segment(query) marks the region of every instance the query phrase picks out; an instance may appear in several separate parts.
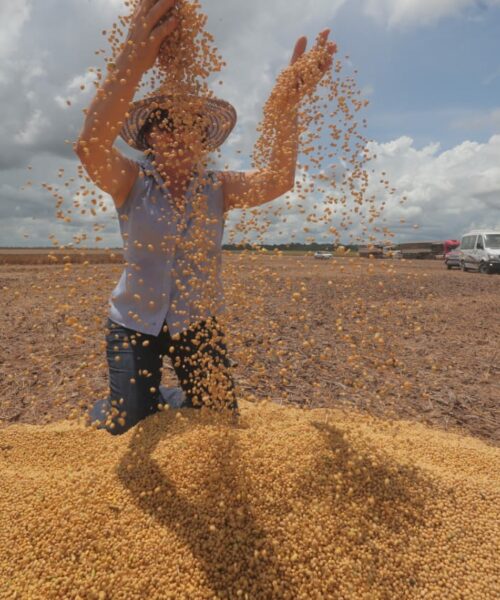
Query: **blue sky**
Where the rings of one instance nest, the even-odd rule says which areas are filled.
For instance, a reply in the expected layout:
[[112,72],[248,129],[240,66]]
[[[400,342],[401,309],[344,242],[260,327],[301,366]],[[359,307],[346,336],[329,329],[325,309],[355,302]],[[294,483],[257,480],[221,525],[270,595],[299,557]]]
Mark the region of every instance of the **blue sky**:
[[[354,64],[359,66],[361,82],[373,85],[374,90],[369,111],[370,136],[384,143],[401,135],[410,135],[418,145],[439,141],[443,149],[452,147],[466,139],[486,142],[493,133],[491,126],[474,126],[466,121],[497,108],[500,104],[500,8],[477,8],[462,16],[445,18],[434,24],[409,26],[389,29],[360,14],[357,10],[344,6],[334,24],[336,38],[342,48],[348,48]],[[352,44],[355,39],[363,39],[363,44]]]
[[[500,0],[341,0],[249,0],[207,0],[202,4],[209,18],[208,27],[228,64],[219,93],[237,107],[240,123],[223,150],[223,159],[232,168],[247,168],[250,155],[264,103],[280,70],[287,64],[297,36],[305,33],[312,42],[320,29],[330,27],[342,57],[347,54],[359,73],[357,79],[370,101],[367,134],[378,157],[376,169],[387,171],[392,184],[410,199],[403,208],[389,201],[386,214],[399,239],[457,237],[470,227],[500,227]],[[77,229],[90,230],[92,225],[84,218],[69,225],[54,220],[54,200],[39,186],[22,193],[19,188],[28,180],[56,182],[58,168],[76,172],[77,162],[65,140],[74,140],[82,124],[82,110],[91,102],[92,86],[80,93],[79,81],[90,81],[88,67],[100,64],[93,51],[106,45],[100,31],[111,26],[123,9],[122,0],[5,0],[0,3],[0,110],[0,238],[0,245],[49,245],[48,236],[54,233],[62,244],[70,242]],[[121,246],[116,217],[112,210],[99,216],[103,229],[104,245]],[[301,218],[290,214],[290,226],[300,230]],[[419,225],[419,230],[399,224],[401,217]],[[383,201],[383,192],[374,183],[373,190]],[[75,99],[71,108],[64,105],[66,97]],[[235,213],[228,222],[228,227],[239,217]]]

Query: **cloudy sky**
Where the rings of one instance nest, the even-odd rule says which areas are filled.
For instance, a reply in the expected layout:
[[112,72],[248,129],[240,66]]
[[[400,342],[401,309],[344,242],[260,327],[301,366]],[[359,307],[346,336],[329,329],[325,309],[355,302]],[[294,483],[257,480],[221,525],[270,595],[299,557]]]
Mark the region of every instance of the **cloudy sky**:
[[[404,207],[389,203],[386,217],[398,240],[457,237],[470,227],[500,227],[500,0],[261,0],[203,0],[203,7],[209,17],[208,26],[229,66],[223,74],[224,85],[216,90],[236,106],[240,123],[224,148],[224,159],[234,168],[248,168],[243,157],[249,156],[263,104],[279,71],[287,64],[296,38],[305,33],[312,41],[319,30],[330,26],[341,56],[347,55],[358,72],[358,84],[371,103],[366,113],[377,169],[387,173],[392,185],[409,198]],[[74,140],[82,124],[82,109],[89,103],[93,87],[80,91],[80,84],[92,81],[87,68],[103,64],[95,51],[107,46],[100,31],[109,27],[123,10],[123,0],[0,0],[0,246],[48,246],[50,234],[66,245],[84,230],[91,239],[93,221],[83,219],[64,224],[55,219],[55,201],[39,184],[58,184],[58,169],[63,168],[69,177],[78,165],[66,140]],[[98,246],[121,246],[117,220],[112,210],[99,214],[103,240]],[[32,180],[38,185],[22,191],[25,181]],[[400,218],[406,218],[410,224],[400,224]],[[289,220],[297,225],[300,216]]]

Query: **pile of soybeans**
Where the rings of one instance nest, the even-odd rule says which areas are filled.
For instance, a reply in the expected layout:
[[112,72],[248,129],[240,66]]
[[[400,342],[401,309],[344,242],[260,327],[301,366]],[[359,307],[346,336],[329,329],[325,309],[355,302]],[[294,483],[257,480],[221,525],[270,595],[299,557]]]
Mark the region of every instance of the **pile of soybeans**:
[[49,599],[202,599],[207,598],[288,599],[495,599],[500,597],[498,556],[500,451],[475,439],[429,429],[415,423],[381,421],[367,415],[320,409],[307,411],[271,404],[242,402],[241,423],[230,423],[210,411],[168,410],[149,418],[122,436],[114,436],[68,421],[45,426],[14,425],[0,432],[0,598]]

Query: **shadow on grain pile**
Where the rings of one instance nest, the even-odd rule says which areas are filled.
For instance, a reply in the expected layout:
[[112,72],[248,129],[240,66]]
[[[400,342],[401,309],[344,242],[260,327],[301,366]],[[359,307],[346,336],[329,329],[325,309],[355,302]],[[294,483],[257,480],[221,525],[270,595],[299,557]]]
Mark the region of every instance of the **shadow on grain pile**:
[[384,422],[365,415],[344,414],[330,410],[305,411],[271,405],[243,404],[242,424],[236,427],[207,412],[171,411],[153,416],[126,434],[118,437],[66,423],[43,427],[17,425],[0,432],[0,471],[7,484],[0,492],[0,540],[4,551],[0,579],[12,597],[114,598],[390,598],[447,597],[494,598],[498,486],[493,475],[498,472],[499,451],[473,439],[434,431],[417,424]]

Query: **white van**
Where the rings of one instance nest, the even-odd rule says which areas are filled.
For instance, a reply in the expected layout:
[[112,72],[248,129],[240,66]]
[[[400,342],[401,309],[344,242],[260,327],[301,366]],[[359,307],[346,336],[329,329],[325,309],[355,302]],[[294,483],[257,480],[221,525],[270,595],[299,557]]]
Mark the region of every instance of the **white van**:
[[460,266],[463,271],[476,270],[482,273],[491,273],[495,271],[500,271],[500,231],[486,230],[476,230],[466,233],[462,238],[460,248]]
[[317,251],[316,253],[315,251],[314,258],[317,259],[330,259],[333,257],[333,253],[325,251]]

